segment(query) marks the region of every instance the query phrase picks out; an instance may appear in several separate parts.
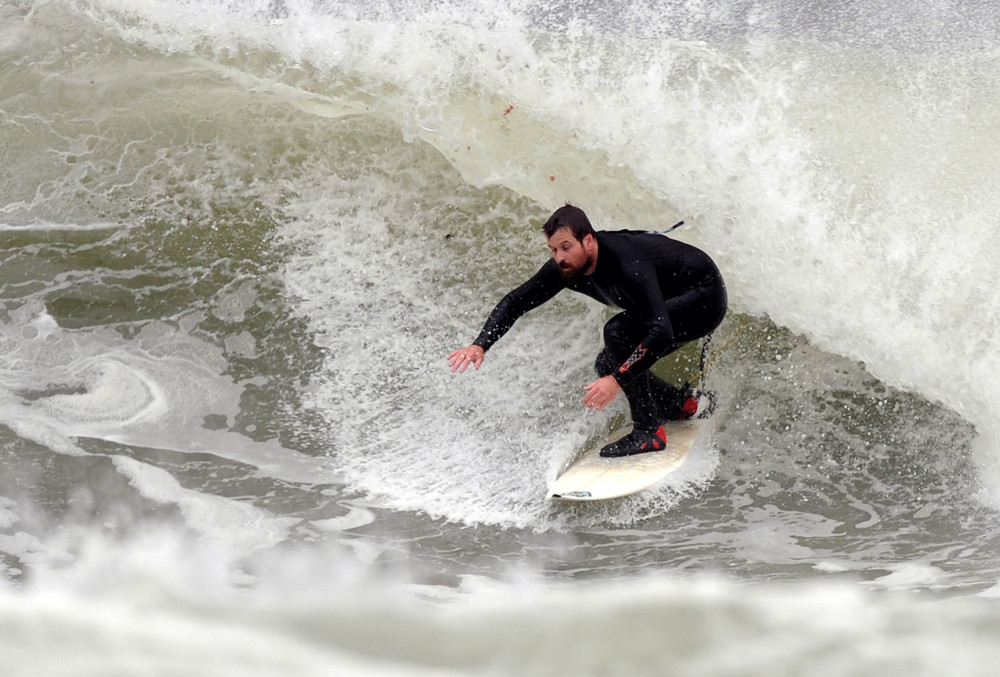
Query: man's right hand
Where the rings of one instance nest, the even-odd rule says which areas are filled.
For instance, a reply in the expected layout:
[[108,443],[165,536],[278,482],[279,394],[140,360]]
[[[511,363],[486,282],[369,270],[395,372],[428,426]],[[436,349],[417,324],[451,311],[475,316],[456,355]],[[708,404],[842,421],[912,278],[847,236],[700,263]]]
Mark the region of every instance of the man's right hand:
[[483,362],[485,357],[485,352],[483,348],[474,344],[469,346],[455,351],[450,354],[448,358],[450,366],[453,372],[463,373],[471,364],[478,370]]

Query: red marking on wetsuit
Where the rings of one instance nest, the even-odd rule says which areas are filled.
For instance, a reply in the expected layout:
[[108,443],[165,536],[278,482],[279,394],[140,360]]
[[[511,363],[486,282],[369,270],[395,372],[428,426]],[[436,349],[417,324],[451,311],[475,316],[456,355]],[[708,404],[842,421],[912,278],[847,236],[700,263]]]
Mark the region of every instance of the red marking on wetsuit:
[[625,373],[636,363],[643,359],[643,358],[649,350],[640,344],[626,362],[621,365],[619,369],[619,373]]

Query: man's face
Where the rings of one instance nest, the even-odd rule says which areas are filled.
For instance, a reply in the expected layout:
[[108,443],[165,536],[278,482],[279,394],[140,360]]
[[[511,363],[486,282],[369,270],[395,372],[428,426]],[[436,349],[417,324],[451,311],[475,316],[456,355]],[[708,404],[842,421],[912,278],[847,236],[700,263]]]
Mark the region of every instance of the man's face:
[[591,234],[585,235],[582,242],[577,240],[567,226],[556,231],[547,241],[553,258],[557,264],[560,272],[564,279],[570,280],[582,273],[587,274],[592,273],[596,260],[596,242]]

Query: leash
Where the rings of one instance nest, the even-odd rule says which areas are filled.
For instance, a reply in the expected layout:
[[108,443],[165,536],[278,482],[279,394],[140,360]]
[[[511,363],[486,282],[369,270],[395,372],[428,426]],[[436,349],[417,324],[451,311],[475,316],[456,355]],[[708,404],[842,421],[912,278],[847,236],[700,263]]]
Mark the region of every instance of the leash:
[[[749,323],[748,317],[744,315],[736,331],[724,345],[709,354],[708,349],[713,335],[709,335],[703,344],[699,361],[699,371],[688,381],[684,384],[685,389],[691,388],[699,382],[706,372],[709,366],[726,350],[735,342]],[[672,232],[684,225],[685,221],[681,220],[664,231],[661,231],[664,235]]]
[[685,383],[684,389],[690,388],[697,384],[705,374],[709,367],[720,355],[734,344],[749,323],[748,317],[744,315],[735,333],[728,339],[726,343],[709,354],[708,350],[712,335],[707,338],[702,347],[699,363],[699,371],[689,381]]

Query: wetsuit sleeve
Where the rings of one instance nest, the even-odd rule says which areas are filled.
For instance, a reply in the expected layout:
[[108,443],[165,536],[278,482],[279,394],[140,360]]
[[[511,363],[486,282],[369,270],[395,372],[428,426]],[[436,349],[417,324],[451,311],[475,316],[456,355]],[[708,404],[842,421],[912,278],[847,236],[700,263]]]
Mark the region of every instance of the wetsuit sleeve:
[[479,335],[473,343],[487,351],[505,334],[522,315],[551,299],[565,287],[554,260],[549,260],[532,278],[504,296],[491,313]]
[[633,297],[638,307],[636,309],[646,320],[647,333],[627,359],[619,367],[613,375],[620,385],[626,385],[653,366],[674,341],[675,333],[668,313],[667,304],[658,283],[655,268],[651,266],[642,266],[632,272],[630,281],[633,288]]

